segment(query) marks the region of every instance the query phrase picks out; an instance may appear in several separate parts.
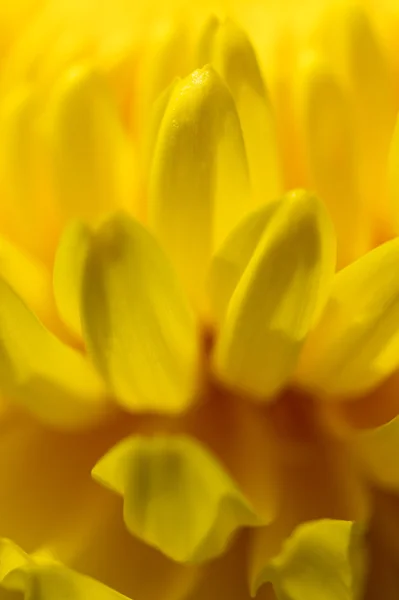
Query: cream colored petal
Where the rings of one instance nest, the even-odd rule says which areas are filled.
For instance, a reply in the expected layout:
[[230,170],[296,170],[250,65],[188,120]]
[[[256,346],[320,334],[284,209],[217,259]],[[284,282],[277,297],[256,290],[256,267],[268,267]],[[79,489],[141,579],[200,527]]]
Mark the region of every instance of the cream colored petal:
[[[213,354],[213,364],[217,374],[229,385],[250,394],[258,400],[270,399],[287,381],[295,367],[302,344],[318,317],[327,297],[335,263],[335,241],[330,221],[322,204],[314,196],[298,190],[289,194],[282,199],[261,238],[230,299]],[[249,227],[243,227],[241,233],[248,235]],[[266,215],[259,213],[261,220]]]

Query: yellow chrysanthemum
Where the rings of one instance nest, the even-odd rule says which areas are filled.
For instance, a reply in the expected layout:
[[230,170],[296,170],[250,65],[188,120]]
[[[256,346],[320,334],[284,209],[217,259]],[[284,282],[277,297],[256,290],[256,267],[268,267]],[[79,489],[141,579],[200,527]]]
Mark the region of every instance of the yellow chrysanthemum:
[[0,594],[36,599],[245,600],[393,599],[399,596],[399,468],[399,407],[396,390],[399,379],[399,281],[398,277],[399,129],[394,125],[399,103],[399,64],[396,51],[399,12],[395,2],[332,3],[328,5],[258,2],[137,7],[133,1],[74,2],[27,0],[1,10],[0,103],[0,377],[2,431],[0,437]]

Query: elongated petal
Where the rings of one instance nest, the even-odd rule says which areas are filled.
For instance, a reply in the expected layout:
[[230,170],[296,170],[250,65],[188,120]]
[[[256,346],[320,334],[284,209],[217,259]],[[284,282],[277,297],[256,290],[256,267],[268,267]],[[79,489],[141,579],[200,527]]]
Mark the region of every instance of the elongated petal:
[[215,30],[213,38],[210,42],[210,60],[228,85],[236,104],[243,133],[248,160],[252,188],[257,203],[263,203],[277,198],[282,192],[281,174],[277,156],[276,135],[274,122],[271,107],[259,66],[254,50],[246,34],[233,21],[227,20]]
[[13,402],[22,406],[46,423],[63,428],[83,427],[102,416],[107,409],[103,384],[86,358],[54,337],[35,317],[16,294],[4,281],[0,279],[0,390]]
[[309,340],[300,362],[298,376],[303,384],[321,391],[326,397],[355,397],[374,387],[396,369],[399,364],[399,282],[396,272],[399,261],[399,240],[395,239],[382,245],[338,273],[335,278],[330,299],[322,318]]
[[55,193],[61,210],[65,217],[80,217],[90,220],[103,212],[113,208],[133,206],[133,181],[134,167],[132,150],[126,137],[110,92],[100,75],[88,69],[75,67],[69,70],[58,83],[50,99],[45,123],[52,159],[52,167]]
[[22,249],[42,259],[48,259],[53,250],[58,231],[58,219],[53,200],[48,192],[48,182],[42,173],[45,168],[43,142],[38,123],[42,99],[33,87],[26,86],[14,86],[8,94],[3,94],[0,106],[0,135],[2,142],[0,150],[0,187],[2,198],[0,209],[0,225],[2,232],[8,236]]
[[21,298],[34,313],[48,326],[54,325],[55,309],[52,297],[51,280],[50,273],[44,265],[33,257],[26,253],[4,238],[0,238],[0,273],[3,278]]
[[271,220],[281,208],[280,199],[264,206],[250,213],[246,218],[242,219],[237,227],[233,230],[213,257],[208,274],[207,285],[210,297],[213,317],[220,325],[225,317],[230,300],[244,272],[253,256],[258,245],[270,225]]
[[[216,371],[223,380],[259,399],[268,398],[277,392],[292,373],[304,339],[317,318],[327,296],[334,268],[335,252],[333,234],[330,222],[323,206],[316,198],[303,191],[290,193],[282,199],[278,209],[268,225],[238,283],[230,300],[217,342],[213,359]],[[243,233],[247,233],[247,228],[243,228]]]
[[327,5],[327,12],[323,28],[320,32],[321,42],[337,74],[351,94],[351,102],[354,108],[354,121],[357,139],[357,166],[362,203],[373,219],[374,228],[380,229],[380,235],[390,231],[386,184],[386,173],[389,145],[395,121],[395,105],[391,75],[380,39],[374,28],[366,7],[355,3],[331,3]]
[[97,581],[73,571],[58,563],[38,559],[27,555],[11,541],[2,539],[0,543],[1,568],[0,573],[0,587],[6,590],[23,593],[23,597],[27,600],[55,600],[55,598],[64,598],[70,600],[88,600],[88,598],[96,598],[96,600],[127,600],[127,597],[120,594]]
[[395,218],[396,231],[398,231],[399,223],[399,118],[397,118],[391,141],[389,157],[389,175],[390,197],[392,205],[394,218]]
[[90,243],[90,230],[88,226],[82,222],[76,221],[71,224],[64,232],[58,246],[54,264],[53,277],[54,294],[57,307],[60,314],[63,320],[77,336],[81,336],[81,330],[80,302],[84,267]]
[[352,571],[349,551],[351,539],[352,522],[323,520],[305,523],[297,528],[284,546],[281,552],[269,565],[263,574],[263,581],[271,581],[278,600],[318,600],[322,598],[326,600],[352,600]]
[[356,158],[354,145],[353,116],[350,110],[349,100],[329,67],[313,55],[308,57],[302,66],[298,85],[300,97],[299,106],[308,163],[312,182],[319,196],[326,204],[333,220],[337,235],[338,265],[342,267],[351,262],[365,252],[368,247],[370,233],[366,228],[365,210],[362,206],[356,175]]
[[148,232],[139,224],[125,215],[118,214],[103,224],[93,236],[84,275],[82,310],[85,338],[94,361],[107,380],[121,404],[129,410],[138,411],[155,411],[175,413],[184,410],[192,402],[197,382],[198,342],[195,320],[171,269],[161,250]]
[[132,533],[163,552],[172,559],[181,562],[202,562],[223,552],[231,535],[239,526],[260,524],[259,520],[239,490],[224,469],[208,451],[191,437],[156,437],[150,438],[132,437],[124,440],[100,460],[93,471],[94,478],[124,496],[124,518],[127,526]]
[[160,128],[154,155],[150,189],[150,221],[154,230],[166,249],[191,295],[197,300],[202,301],[202,290],[206,269],[212,252],[248,209],[248,181],[245,151],[239,122],[233,99],[229,91],[218,75],[208,66],[177,83],[173,91]]

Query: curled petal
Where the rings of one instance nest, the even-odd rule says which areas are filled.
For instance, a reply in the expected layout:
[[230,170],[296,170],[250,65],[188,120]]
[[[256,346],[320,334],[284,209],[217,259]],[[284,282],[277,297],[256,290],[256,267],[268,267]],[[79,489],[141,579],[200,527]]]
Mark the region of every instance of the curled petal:
[[224,469],[207,450],[192,438],[181,437],[127,438],[116,446],[98,462],[93,471],[95,478],[124,497],[124,519],[129,530],[147,543],[158,548],[172,559],[181,562],[202,562],[218,555],[224,551],[231,535],[236,529],[245,525],[260,525],[260,520]]
[[0,558],[1,562],[0,579],[0,588],[15,592],[22,592],[24,600],[53,600],[57,598],[64,598],[70,600],[88,600],[88,598],[96,598],[96,600],[127,600],[127,597],[122,595],[115,591],[108,588],[99,582],[71,570],[59,563],[28,555],[12,542],[3,538],[0,542]]

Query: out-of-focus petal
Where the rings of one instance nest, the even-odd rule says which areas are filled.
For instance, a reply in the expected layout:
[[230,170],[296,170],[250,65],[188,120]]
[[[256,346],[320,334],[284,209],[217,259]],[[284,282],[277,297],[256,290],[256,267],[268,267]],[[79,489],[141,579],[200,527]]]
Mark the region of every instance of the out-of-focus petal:
[[142,226],[124,214],[118,214],[105,222],[92,237],[85,269],[82,296],[82,313],[84,336],[95,363],[108,382],[120,403],[129,410],[143,412],[150,411],[177,413],[187,408],[193,400],[197,383],[199,354],[199,341],[194,317],[169,264],[156,242]]
[[44,265],[33,257],[21,250],[5,238],[0,238],[0,272],[1,276],[24,302],[38,317],[42,321],[48,326],[53,328],[57,326],[56,320],[55,309],[52,294],[51,277],[49,272]]
[[281,174],[277,156],[276,135],[271,107],[255,52],[246,34],[232,21],[228,20],[216,26],[213,19],[204,33],[207,40],[203,40],[202,47],[208,45],[208,51],[206,61],[212,63],[228,85],[235,101],[243,133],[251,180],[251,186],[257,202],[262,203],[275,199],[282,193]]
[[[201,568],[201,572],[199,580],[197,584],[184,600],[221,600],[221,598],[229,598],[229,600],[251,600],[246,571],[247,563],[247,551],[245,535],[241,535],[234,542],[224,555],[218,558]],[[264,586],[257,596],[257,600],[275,600],[275,596]]]
[[388,172],[389,176],[390,196],[392,204],[393,215],[395,219],[396,231],[399,229],[399,118],[397,118],[396,125],[393,131],[391,142],[389,158],[389,168]]
[[7,590],[23,593],[23,597],[27,600],[53,600],[57,598],[68,598],[68,600],[88,600],[88,598],[96,598],[96,600],[127,600],[127,597],[122,595],[115,591],[108,588],[101,583],[75,572],[56,562],[47,561],[27,555],[11,541],[3,539],[0,542],[0,558],[1,562],[0,579],[0,587]]
[[399,318],[399,280],[396,274],[399,257],[399,240],[395,239],[380,246],[336,274],[330,298],[321,320],[309,339],[300,360],[298,375],[300,382],[309,387],[317,390],[327,397],[356,397],[374,387],[393,372],[399,366],[399,335],[397,326]]
[[361,467],[365,470],[367,476],[379,484],[389,488],[399,490],[399,471],[398,467],[399,445],[399,417],[396,417],[387,423],[373,429],[353,430],[351,438],[351,445],[356,457],[360,462]]
[[133,437],[125,439],[102,458],[93,470],[94,477],[105,485],[124,496],[124,519],[129,530],[152,546],[156,547],[174,560],[181,562],[202,562],[221,554],[225,549],[230,537],[236,529],[245,525],[260,525],[260,520],[230,477],[209,451],[192,438],[180,436],[156,437],[151,438]]
[[201,304],[203,300],[203,285],[206,271],[212,252],[247,211],[249,206],[248,174],[245,150],[239,120],[233,99],[227,87],[212,68],[206,67],[177,83],[172,93],[159,130],[158,140],[155,147],[150,185],[150,223],[171,258],[191,296]]
[[53,251],[59,228],[57,211],[50,193],[47,168],[45,161],[45,148],[38,122],[43,100],[38,90],[33,85],[19,84],[3,95],[0,107],[0,134],[2,141],[0,149],[0,188],[2,199],[0,210],[0,224],[2,231],[20,247],[43,260],[48,260]]
[[304,141],[312,185],[321,199],[325,202],[333,220],[337,235],[338,266],[342,267],[356,259],[368,249],[369,239],[369,232],[366,227],[365,211],[361,204],[356,173],[356,158],[354,142],[353,120],[349,100],[330,68],[317,57],[312,54],[306,56],[299,72],[298,89],[299,119],[303,129]]
[[96,489],[96,496],[92,502],[87,504],[84,511],[79,515],[80,519],[78,524],[74,520],[74,528],[66,527],[47,548],[64,563],[78,571],[100,580],[110,587],[119,591],[134,600],[152,600],[160,598],[164,600],[186,600],[186,595],[196,582],[202,570],[202,565],[184,565],[171,560],[159,551],[131,534],[123,521],[121,498],[91,480]]
[[352,600],[352,576],[349,549],[351,541],[351,531],[353,526],[352,522],[342,521],[323,520],[303,524],[298,527],[284,545],[280,554],[268,564],[256,588],[264,581],[271,581],[278,600],[318,600],[322,598],[326,600]]
[[[297,191],[284,196],[270,220],[231,297],[216,345],[213,360],[217,374],[227,383],[250,394],[259,399],[270,398],[283,386],[294,369],[303,341],[318,317],[327,297],[335,263],[335,245],[332,227],[324,207],[315,197],[305,192]],[[246,226],[240,231],[244,235],[248,235],[250,227]],[[250,254],[250,247],[246,242],[246,255]],[[259,213],[260,220],[265,219],[265,213]]]
[[82,283],[85,263],[89,247],[91,233],[89,227],[83,222],[75,221],[65,230],[60,240],[55,258],[53,274],[53,281],[55,301],[60,315],[63,320],[70,328],[73,333],[79,336],[81,335],[81,319],[80,310]]
[[114,101],[104,79],[99,73],[84,67],[73,67],[65,73],[57,83],[48,102],[47,110],[44,119],[46,136],[51,158],[49,166],[53,176],[54,193],[62,213],[65,217],[80,217],[91,220],[114,208],[131,208],[134,204],[134,184],[135,168],[131,145],[122,126]]
[[354,109],[354,120],[357,143],[357,164],[361,197],[364,206],[373,220],[374,229],[379,228],[378,236],[390,235],[392,231],[388,209],[386,182],[386,170],[390,139],[395,121],[395,103],[393,93],[393,83],[384,52],[366,7],[359,3],[327,3],[325,18],[319,32],[320,43],[328,59],[336,74],[350,94],[350,99]]
[[85,427],[102,417],[108,410],[103,384],[86,358],[78,352],[64,344],[46,329],[5,281],[0,279],[0,390],[13,403],[26,409],[44,422],[56,427],[65,428]]

